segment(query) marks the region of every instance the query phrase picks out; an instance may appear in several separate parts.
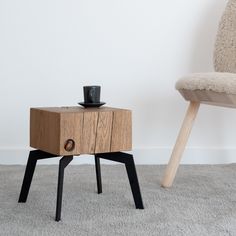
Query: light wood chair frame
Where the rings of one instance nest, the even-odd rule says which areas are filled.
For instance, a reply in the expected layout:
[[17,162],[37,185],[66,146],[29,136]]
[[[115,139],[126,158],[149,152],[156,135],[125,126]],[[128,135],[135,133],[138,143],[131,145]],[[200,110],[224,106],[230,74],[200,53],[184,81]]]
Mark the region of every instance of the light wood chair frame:
[[170,160],[165,171],[164,177],[162,181],[162,186],[165,187],[171,187],[177,172],[184,150],[191,132],[195,118],[196,118],[200,106],[200,102],[193,102],[191,100],[188,108],[181,128],[174,147],[172,153]]

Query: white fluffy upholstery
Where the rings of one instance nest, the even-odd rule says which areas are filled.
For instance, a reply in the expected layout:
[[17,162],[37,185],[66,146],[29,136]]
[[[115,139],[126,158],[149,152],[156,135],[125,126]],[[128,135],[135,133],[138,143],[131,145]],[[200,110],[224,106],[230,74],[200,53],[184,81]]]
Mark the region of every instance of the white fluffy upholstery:
[[215,70],[218,72],[227,72],[236,73],[236,0],[229,0],[224,13],[221,19],[218,32],[215,46],[214,59]]
[[179,89],[196,90],[210,90],[215,92],[231,94],[236,94],[236,74],[230,73],[224,73],[215,72],[211,73],[199,73],[191,74],[180,79],[176,84],[176,89],[181,90]]
[[203,73],[191,74],[180,79],[176,84],[176,89],[197,90],[210,90],[215,92],[231,94],[236,94],[236,0],[229,0],[223,15],[220,22],[215,46],[214,59],[214,65],[217,72],[209,73]]

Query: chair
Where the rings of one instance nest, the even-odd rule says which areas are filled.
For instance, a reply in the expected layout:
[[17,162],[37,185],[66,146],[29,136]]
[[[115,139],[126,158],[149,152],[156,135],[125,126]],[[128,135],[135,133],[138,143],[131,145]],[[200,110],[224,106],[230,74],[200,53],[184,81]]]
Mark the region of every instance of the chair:
[[197,73],[186,76],[177,81],[176,88],[181,94],[185,100],[189,101],[189,106],[186,114],[170,159],[166,169],[162,183],[162,187],[170,187],[174,180],[183,153],[195,119],[201,104],[205,104],[236,108],[236,0],[229,0],[220,22],[215,45],[214,58],[214,66],[216,72],[208,73]]

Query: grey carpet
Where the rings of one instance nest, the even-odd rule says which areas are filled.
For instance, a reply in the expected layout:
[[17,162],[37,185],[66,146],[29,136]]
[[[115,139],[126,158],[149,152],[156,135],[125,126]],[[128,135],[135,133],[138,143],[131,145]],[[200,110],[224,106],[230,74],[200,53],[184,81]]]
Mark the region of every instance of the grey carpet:
[[133,201],[124,166],[120,165],[114,166],[102,166],[103,188],[103,194],[97,195],[96,190],[95,173],[94,166],[87,165],[77,166],[68,166],[65,172],[65,178],[62,213],[62,221],[58,223],[54,222],[57,178],[57,166],[37,166],[28,199],[27,203],[17,203],[25,166],[0,166],[0,235],[31,235],[87,235],[91,236],[136,235],[175,235],[208,235],[236,235],[236,165],[232,165],[206,166],[181,166],[174,186],[170,189],[164,189],[160,187],[160,181],[165,166],[137,166],[137,170],[145,206],[145,210],[135,210]]

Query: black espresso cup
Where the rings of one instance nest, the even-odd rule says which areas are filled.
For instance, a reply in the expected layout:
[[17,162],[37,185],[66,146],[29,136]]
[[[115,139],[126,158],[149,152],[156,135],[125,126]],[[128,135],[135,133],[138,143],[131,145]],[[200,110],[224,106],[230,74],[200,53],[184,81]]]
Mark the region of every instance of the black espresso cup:
[[84,95],[84,103],[100,103],[100,97],[101,87],[99,86],[85,86],[83,87]]

